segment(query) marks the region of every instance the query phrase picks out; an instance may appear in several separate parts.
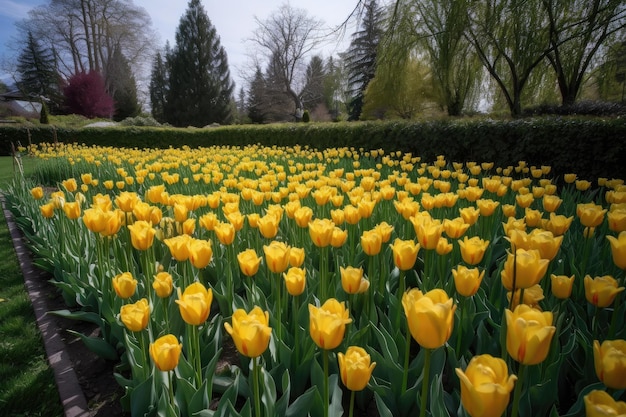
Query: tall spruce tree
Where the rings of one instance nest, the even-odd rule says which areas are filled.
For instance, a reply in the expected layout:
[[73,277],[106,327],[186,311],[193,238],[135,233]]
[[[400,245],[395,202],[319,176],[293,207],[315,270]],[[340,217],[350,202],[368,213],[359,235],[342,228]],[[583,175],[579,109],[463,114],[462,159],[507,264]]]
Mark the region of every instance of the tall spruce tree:
[[301,94],[304,108],[309,110],[313,110],[320,104],[324,102],[324,80],[326,76],[323,59],[320,56],[316,55],[311,58],[306,70],[306,83]]
[[108,92],[112,97],[115,103],[115,107],[114,120],[119,121],[129,117],[135,117],[140,113],[141,107],[138,102],[136,81],[129,63],[119,46],[114,49],[113,55],[107,62],[106,74],[105,78]]
[[231,103],[234,85],[231,79],[225,50],[220,44],[220,39],[204,8],[199,0],[190,0],[186,11],[180,21],[176,34],[176,44],[169,60],[169,89],[165,111],[166,121],[175,126],[193,126],[200,127],[213,123],[225,124],[230,122],[233,116]]
[[376,70],[376,63],[378,52],[378,46],[383,33],[382,22],[382,12],[378,5],[376,0],[371,0],[366,3],[363,18],[360,29],[352,35],[352,39],[349,47],[344,57],[348,80],[348,96],[350,100],[348,104],[348,120],[358,120],[362,110],[364,93],[370,81],[374,78]]
[[154,58],[152,65],[151,76],[149,88],[151,107],[151,112],[154,119],[162,123],[166,122],[165,111],[167,103],[167,99],[169,90],[169,72],[167,58],[170,52],[169,43],[166,46],[165,54],[163,55],[158,51]]
[[53,113],[57,112],[62,102],[62,95],[59,85],[59,77],[57,72],[53,52],[39,45],[40,44],[29,31],[27,42],[24,48],[21,52],[18,58],[17,70],[20,75],[17,85],[23,94],[38,99],[41,97],[49,103],[49,108]]

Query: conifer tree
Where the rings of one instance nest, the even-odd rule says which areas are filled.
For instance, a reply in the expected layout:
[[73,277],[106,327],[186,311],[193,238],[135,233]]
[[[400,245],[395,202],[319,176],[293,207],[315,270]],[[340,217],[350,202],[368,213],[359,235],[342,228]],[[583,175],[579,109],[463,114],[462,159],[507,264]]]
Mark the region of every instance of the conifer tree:
[[378,46],[383,33],[381,19],[381,10],[375,0],[369,0],[365,6],[365,11],[360,29],[352,35],[352,39],[349,48],[345,55],[345,65],[348,77],[348,89],[347,93],[350,98],[348,105],[348,120],[358,120],[362,110],[364,94],[368,84],[375,76],[378,51]]
[[29,31],[27,42],[24,48],[21,52],[18,58],[17,70],[20,75],[17,85],[23,94],[39,99],[41,97],[48,101],[53,112],[57,112],[62,101],[62,97],[59,85],[59,78],[56,69],[54,57],[52,51],[43,48],[38,41],[34,38],[33,34]]
[[186,11],[180,21],[176,34],[176,43],[169,60],[169,88],[165,110],[166,121],[175,126],[193,126],[200,127],[213,123],[227,124],[232,120],[232,108],[231,103],[234,86],[230,76],[226,52],[220,44],[220,39],[204,8],[199,0],[190,0]]
[[167,57],[169,53],[169,44],[167,44],[165,54],[164,56],[158,51],[153,60],[149,90],[151,106],[151,112],[154,119],[161,123],[166,122],[165,114],[165,110],[167,102],[167,98],[169,89],[169,71],[167,63]]
[[111,95],[115,103],[115,107],[114,120],[119,121],[129,117],[136,117],[140,112],[141,108],[138,102],[137,95],[137,87],[136,82],[128,61],[122,52],[119,46],[114,49],[113,55],[109,60],[107,64],[106,80],[109,94]]

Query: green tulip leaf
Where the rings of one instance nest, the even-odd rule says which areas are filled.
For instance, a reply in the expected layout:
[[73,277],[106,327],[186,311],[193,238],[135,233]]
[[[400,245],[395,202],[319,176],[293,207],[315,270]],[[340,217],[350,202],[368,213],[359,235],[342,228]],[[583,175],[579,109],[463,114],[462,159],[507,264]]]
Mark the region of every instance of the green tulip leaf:
[[102,325],[102,317],[98,314],[93,312],[77,311],[70,311],[66,309],[61,310],[50,311],[46,314],[50,314],[69,319],[88,322],[98,325]]
[[394,417],[394,415],[390,409],[387,406],[380,395],[376,392],[374,393],[375,399],[375,401],[378,412],[380,415],[380,417]]
[[436,374],[431,381],[430,388],[430,399],[429,397],[430,405],[430,412],[432,417],[450,417],[450,415],[445,404],[444,398],[445,394],[443,387],[442,378],[442,374]]
[[79,337],[88,348],[99,356],[105,359],[114,361],[118,359],[118,355],[116,349],[103,339],[98,337],[93,337],[87,336],[79,332],[71,330],[66,330],[70,333],[75,335]]
[[286,409],[285,417],[298,417],[308,415],[312,406],[316,392],[317,392],[316,387],[311,387],[301,395],[299,395],[295,401]]
[[[274,380],[270,374],[263,368],[265,367],[260,367],[260,370],[262,378],[262,386],[260,387],[261,393],[261,400],[263,407],[265,411],[265,415],[272,416],[276,415],[275,411],[275,407],[277,398],[276,388]],[[249,380],[249,385],[253,385],[253,382]]]
[[329,413],[329,417],[343,417],[342,396],[342,391],[340,386],[339,386],[337,374],[332,374],[329,379],[330,398]]

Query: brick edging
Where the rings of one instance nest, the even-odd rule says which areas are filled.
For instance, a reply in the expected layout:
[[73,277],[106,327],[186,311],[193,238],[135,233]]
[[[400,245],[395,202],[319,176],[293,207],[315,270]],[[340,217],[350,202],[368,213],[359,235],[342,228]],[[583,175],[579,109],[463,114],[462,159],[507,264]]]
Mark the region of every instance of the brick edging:
[[46,293],[49,289],[44,277],[46,274],[42,271],[35,268],[30,259],[30,252],[25,245],[23,236],[16,224],[12,213],[7,209],[4,195],[0,193],[0,201],[24,279],[25,284],[35,315],[37,324],[42,336],[48,361],[54,373],[56,384],[65,413],[65,417],[87,417],[91,415],[83,392],[60,334],[55,322],[47,313],[49,311]]

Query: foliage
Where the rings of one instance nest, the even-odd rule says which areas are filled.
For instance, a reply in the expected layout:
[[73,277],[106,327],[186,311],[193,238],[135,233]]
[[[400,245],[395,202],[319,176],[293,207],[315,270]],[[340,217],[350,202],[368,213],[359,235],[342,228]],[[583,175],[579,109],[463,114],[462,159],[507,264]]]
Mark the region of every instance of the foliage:
[[103,78],[97,71],[91,71],[87,73],[80,72],[72,76],[68,81],[68,85],[64,88],[65,106],[69,112],[84,116],[88,118],[102,117],[109,118],[113,115],[114,109],[114,102],[112,98],[106,91]]
[[122,126],[146,126],[157,127],[162,125],[151,116],[143,115],[138,115],[140,116],[130,117],[123,120],[118,123]]
[[120,121],[129,117],[133,117],[139,114],[141,109],[137,99],[137,87],[134,75],[133,75],[128,61],[122,52],[120,47],[116,47],[106,69],[107,90],[112,97],[115,104],[115,112],[112,118],[116,121]]
[[167,58],[170,53],[169,42],[166,46],[163,56],[159,50],[157,52],[153,59],[149,88],[152,116],[161,123],[166,121],[165,110],[167,103],[167,99],[169,92],[169,71],[167,62]]
[[310,121],[310,114],[308,110],[305,110],[303,113],[302,118],[302,122],[307,123]]
[[320,104],[324,101],[324,80],[326,76],[323,59],[320,56],[314,55],[307,66],[306,73],[305,84],[301,93],[303,108],[311,110],[315,109]]
[[375,76],[379,45],[382,35],[382,10],[378,5],[377,0],[370,0],[365,5],[364,13],[359,30],[352,34],[352,39],[348,48],[344,56],[344,63],[347,75],[347,93],[349,97],[348,110],[348,120],[359,120],[362,111],[364,94],[369,83]]
[[39,120],[40,124],[49,124],[49,114],[48,107],[46,104],[46,102],[42,100],[41,105],[40,118]]

